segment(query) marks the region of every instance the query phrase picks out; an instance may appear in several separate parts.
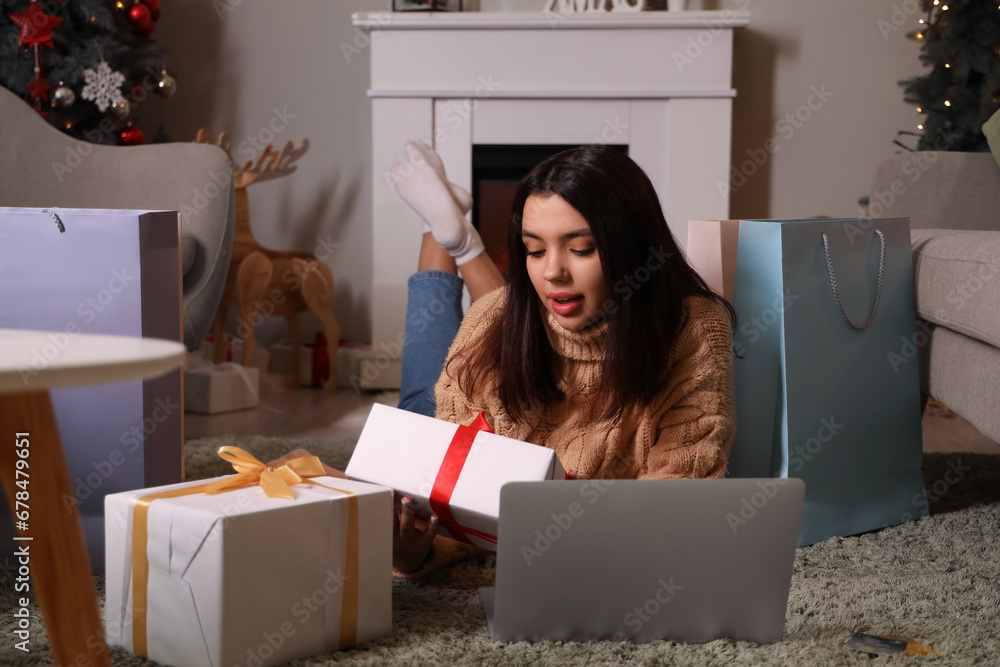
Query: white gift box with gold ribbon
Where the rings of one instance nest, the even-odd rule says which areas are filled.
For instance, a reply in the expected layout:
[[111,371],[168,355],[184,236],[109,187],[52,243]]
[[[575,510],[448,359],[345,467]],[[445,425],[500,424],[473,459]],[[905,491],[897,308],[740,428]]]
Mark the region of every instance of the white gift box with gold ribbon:
[[251,474],[237,464],[238,475],[115,494],[106,497],[106,629],[109,642],[164,664],[192,666],[251,665],[262,667],[347,647],[388,634],[391,629],[392,491],[385,487],[332,477],[308,475],[299,483],[284,487],[293,498],[269,497],[260,483],[211,493],[214,485],[238,484]]

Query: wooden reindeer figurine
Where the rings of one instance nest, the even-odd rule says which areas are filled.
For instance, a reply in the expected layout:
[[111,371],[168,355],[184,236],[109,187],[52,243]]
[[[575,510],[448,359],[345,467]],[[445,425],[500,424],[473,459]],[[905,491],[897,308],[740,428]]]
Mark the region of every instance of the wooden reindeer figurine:
[[[232,305],[239,305],[241,334],[245,332],[242,365],[251,366],[258,316],[279,315],[287,318],[290,328],[293,369],[287,384],[290,388],[299,386],[299,355],[302,342],[302,325],[299,314],[309,309],[322,322],[329,347],[330,376],[324,385],[324,392],[334,392],[337,386],[337,346],[340,336],[340,328],[333,313],[334,278],[328,266],[309,253],[298,251],[277,251],[262,247],[254,237],[249,220],[247,189],[252,184],[289,175],[298,168],[293,164],[310,148],[308,140],[304,139],[298,148],[289,140],[279,152],[269,144],[254,163],[251,159],[241,166],[233,162],[233,172],[235,192],[235,236],[230,268],[222,299],[213,324],[214,360],[219,363],[225,360],[226,350],[223,336],[227,310]],[[216,144],[225,150],[233,160],[228,134],[221,133]],[[208,130],[200,129],[194,141],[208,144]]]

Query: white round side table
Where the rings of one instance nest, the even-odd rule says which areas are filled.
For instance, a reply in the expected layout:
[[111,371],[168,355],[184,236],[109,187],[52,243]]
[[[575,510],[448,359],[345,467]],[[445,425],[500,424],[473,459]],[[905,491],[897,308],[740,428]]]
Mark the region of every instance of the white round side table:
[[182,365],[186,348],[178,342],[145,338],[0,329],[0,475],[12,514],[18,521],[18,547],[28,552],[15,564],[28,566],[45,623],[55,664],[111,665],[79,516],[74,503],[67,508],[59,498],[74,494],[48,392],[49,388],[154,378]]

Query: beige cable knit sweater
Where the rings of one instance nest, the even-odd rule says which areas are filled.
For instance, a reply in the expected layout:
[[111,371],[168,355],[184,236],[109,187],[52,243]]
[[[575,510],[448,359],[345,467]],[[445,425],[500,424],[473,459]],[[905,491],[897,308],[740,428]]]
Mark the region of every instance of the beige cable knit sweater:
[[[653,479],[723,477],[735,433],[736,419],[733,395],[732,334],[728,312],[713,300],[695,295],[684,300],[689,315],[668,358],[665,387],[650,404],[628,410],[612,429],[586,421],[585,413],[589,398],[598,387],[607,324],[579,332],[567,331],[547,312],[547,334],[562,363],[560,387],[566,400],[547,409],[545,425],[535,427],[511,422],[494,394],[467,397],[459,388],[456,377],[444,370],[436,387],[437,418],[468,425],[481,410],[497,434],[553,448],[565,468],[574,470],[579,478]],[[448,356],[449,361],[458,348],[482,336],[490,323],[500,316],[506,291],[501,287],[476,301],[466,315]],[[418,576],[477,549],[440,536],[435,540],[432,558],[422,569],[407,576]]]

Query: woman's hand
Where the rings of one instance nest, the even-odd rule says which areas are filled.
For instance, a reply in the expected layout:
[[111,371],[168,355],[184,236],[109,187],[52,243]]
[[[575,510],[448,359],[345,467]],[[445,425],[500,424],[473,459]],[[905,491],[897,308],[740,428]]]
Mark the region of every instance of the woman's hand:
[[[304,456],[312,456],[309,452],[303,449],[297,449],[286,454],[279,458],[265,464],[270,467],[275,468],[280,466],[292,459]],[[347,479],[346,474],[329,466],[324,463],[323,466],[328,476]]]
[[431,545],[437,533],[439,522],[437,515],[432,515],[429,522],[415,516],[412,501],[408,496],[400,496],[398,507],[394,507],[393,518],[393,567],[402,572],[412,572],[421,568],[430,555]]

